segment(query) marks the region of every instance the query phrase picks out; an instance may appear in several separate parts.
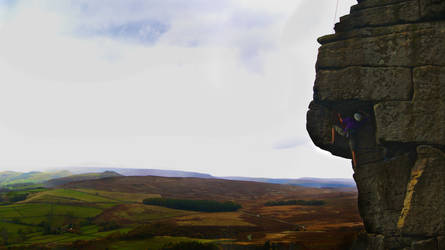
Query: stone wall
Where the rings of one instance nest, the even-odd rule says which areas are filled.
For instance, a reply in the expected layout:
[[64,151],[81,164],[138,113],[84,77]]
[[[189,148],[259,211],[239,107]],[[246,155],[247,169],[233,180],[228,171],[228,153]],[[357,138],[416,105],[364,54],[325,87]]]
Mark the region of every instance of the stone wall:
[[358,111],[366,114],[369,118],[365,126],[359,129],[357,150],[358,164],[354,169],[359,195],[359,209],[368,234],[357,243],[356,249],[445,249],[445,24],[445,0],[359,0],[357,5],[351,7],[350,14],[341,18],[335,27],[336,33],[319,38],[320,47],[316,66],[317,72],[314,88],[314,96],[307,115],[307,129],[314,143],[319,147],[341,157],[351,158],[347,139],[337,135],[335,143],[331,145],[331,126],[337,122],[336,113],[349,116]]

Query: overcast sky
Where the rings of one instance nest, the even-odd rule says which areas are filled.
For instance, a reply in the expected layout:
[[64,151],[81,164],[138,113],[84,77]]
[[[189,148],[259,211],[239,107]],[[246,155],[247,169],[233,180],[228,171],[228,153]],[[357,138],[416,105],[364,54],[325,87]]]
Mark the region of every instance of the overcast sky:
[[[305,130],[305,116],[312,94],[318,45],[315,38],[333,32],[336,0],[186,0],[0,0],[0,170],[13,170],[22,171],[71,166],[102,166],[169,169],[203,172],[218,176],[291,177],[352,177],[351,161],[338,158],[315,148]],[[337,17],[347,13],[354,0],[340,0]]]

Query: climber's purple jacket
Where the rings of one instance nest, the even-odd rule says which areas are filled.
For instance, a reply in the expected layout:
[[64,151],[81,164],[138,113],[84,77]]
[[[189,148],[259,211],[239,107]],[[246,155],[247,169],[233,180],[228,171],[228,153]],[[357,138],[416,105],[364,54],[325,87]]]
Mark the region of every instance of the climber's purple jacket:
[[352,131],[350,130],[355,130],[362,126],[366,121],[368,119],[364,118],[362,121],[358,122],[353,118],[351,117],[347,117],[343,119],[342,124],[344,127],[344,131],[347,132]]

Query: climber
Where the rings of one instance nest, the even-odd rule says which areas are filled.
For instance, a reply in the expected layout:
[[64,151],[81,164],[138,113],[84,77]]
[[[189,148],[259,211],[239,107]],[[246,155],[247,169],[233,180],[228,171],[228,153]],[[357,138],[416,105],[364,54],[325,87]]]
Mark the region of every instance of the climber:
[[356,134],[358,129],[367,121],[367,117],[365,116],[363,112],[357,112],[351,117],[342,118],[341,114],[337,113],[338,120],[340,123],[341,127],[337,125],[333,125],[331,133],[332,137],[331,138],[331,144],[334,144],[335,140],[335,132],[349,139],[349,146],[351,151],[353,163],[353,167],[355,168],[357,164],[356,153],[356,139],[357,141]]

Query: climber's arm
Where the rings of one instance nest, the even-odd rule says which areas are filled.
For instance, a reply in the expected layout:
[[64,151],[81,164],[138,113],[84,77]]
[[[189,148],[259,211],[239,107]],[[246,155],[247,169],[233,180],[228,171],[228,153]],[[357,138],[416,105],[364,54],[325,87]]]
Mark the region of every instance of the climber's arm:
[[343,124],[343,120],[340,113],[337,113],[337,116],[341,124],[342,122]]

